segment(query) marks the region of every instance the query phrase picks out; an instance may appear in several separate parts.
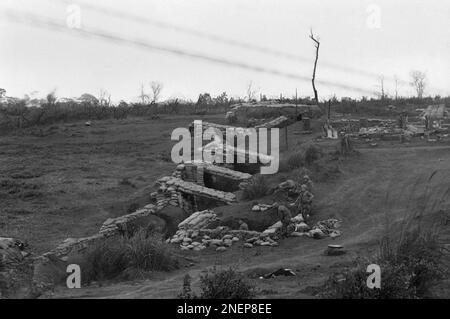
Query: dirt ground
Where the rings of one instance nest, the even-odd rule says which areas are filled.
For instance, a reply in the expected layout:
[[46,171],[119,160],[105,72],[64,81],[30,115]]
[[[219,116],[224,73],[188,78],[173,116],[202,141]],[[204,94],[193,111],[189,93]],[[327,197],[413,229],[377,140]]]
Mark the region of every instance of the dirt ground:
[[[429,143],[419,140],[402,145],[398,141],[382,142],[374,149],[362,143],[358,146],[359,154],[338,161],[340,174],[335,178],[314,183],[315,198],[313,222],[333,217],[341,219],[343,235],[334,239],[290,238],[280,241],[280,247],[259,247],[249,250],[237,245],[223,253],[218,253],[211,248],[201,252],[188,252],[182,253],[192,261],[192,266],[168,273],[155,273],[151,279],[70,290],[61,287],[56,290],[55,297],[68,298],[174,298],[181,291],[183,276],[188,272],[193,279],[193,288],[198,287],[198,276],[204,269],[215,265],[235,267],[247,273],[258,289],[258,298],[310,298],[315,287],[321,285],[330,274],[341,270],[352,263],[356,257],[367,256],[375,252],[377,242],[387,225],[394,226],[409,214],[428,207],[440,199],[449,186],[450,174],[450,142]],[[194,118],[173,117],[156,120],[132,120],[98,122],[87,128],[83,123],[56,126],[45,138],[29,134],[0,137],[1,178],[0,231],[1,236],[12,236],[28,240],[34,252],[45,252],[67,237],[79,237],[94,234],[106,218],[122,214],[145,203],[155,180],[173,170],[174,164],[168,161],[167,155],[171,148],[170,133],[174,127],[186,127]],[[441,238],[448,244],[449,200],[443,202],[442,213],[431,216],[434,220],[447,226]],[[297,277],[281,277],[265,280],[258,276],[281,267],[294,269]],[[314,137],[298,134],[299,128],[296,124],[289,129],[289,144],[292,148]],[[343,245],[348,253],[341,256],[324,256],[323,252],[330,243]],[[438,288],[440,296],[449,296],[450,283],[444,280]],[[336,141],[318,141],[319,145],[330,149],[336,147]],[[208,121],[221,122],[223,117],[208,117]]]

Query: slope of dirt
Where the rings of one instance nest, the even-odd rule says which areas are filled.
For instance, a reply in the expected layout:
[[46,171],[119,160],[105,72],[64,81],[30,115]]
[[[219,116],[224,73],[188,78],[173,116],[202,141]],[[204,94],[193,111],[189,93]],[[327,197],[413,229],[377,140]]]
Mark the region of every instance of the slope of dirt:
[[[442,214],[430,215],[429,219],[447,226],[442,238],[448,243],[449,198],[442,199],[443,194],[448,190],[450,177],[450,145],[415,147],[411,145],[405,146],[386,144],[385,147],[373,149],[361,149],[359,155],[343,160],[340,164],[341,173],[339,177],[329,182],[316,183],[313,221],[335,217],[341,219],[343,235],[335,239],[328,238],[320,240],[305,238],[289,238],[281,241],[279,247],[259,247],[248,250],[238,245],[223,253],[217,253],[210,248],[200,253],[190,252],[184,254],[193,260],[193,266],[170,273],[159,273],[149,280],[114,284],[101,287],[92,286],[76,290],[69,290],[61,287],[57,289],[54,296],[60,298],[175,298],[181,289],[183,277],[188,272],[193,279],[193,289],[198,288],[198,276],[204,269],[215,265],[235,267],[246,273],[257,286],[259,298],[300,298],[311,297],[311,287],[318,286],[332,273],[340,270],[349,265],[357,257],[370,255],[376,251],[377,241],[387,228],[397,225],[408,215],[423,211],[429,214],[441,208]],[[259,275],[280,267],[291,268],[297,272],[297,277],[282,277],[266,280],[258,279]],[[330,257],[322,255],[325,248],[331,243],[344,245],[348,252],[346,255]],[[449,284],[444,282],[439,291],[442,296],[448,296],[450,289]],[[440,202],[440,207],[433,207],[435,202]]]

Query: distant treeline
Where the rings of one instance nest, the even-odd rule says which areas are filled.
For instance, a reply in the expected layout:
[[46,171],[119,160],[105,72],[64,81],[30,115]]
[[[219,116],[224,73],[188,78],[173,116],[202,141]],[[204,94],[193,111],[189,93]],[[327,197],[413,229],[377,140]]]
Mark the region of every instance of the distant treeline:
[[85,120],[124,119],[128,117],[145,117],[154,118],[161,114],[197,114],[197,115],[225,113],[229,110],[231,105],[243,101],[239,99],[229,99],[225,93],[215,98],[211,98],[210,94],[206,93],[200,95],[197,102],[187,101],[177,99],[173,99],[160,103],[151,103],[147,104],[137,103],[127,103],[122,101],[116,105],[112,105],[109,98],[104,98],[98,99],[91,95],[85,94],[77,100],[67,99],[57,100],[53,94],[49,94],[45,100],[36,100],[12,98],[8,98],[4,97],[0,103],[0,131],[6,131],[19,128],[24,128],[59,123],[73,122],[78,121]]
[[[200,94],[197,102],[173,99],[160,103],[128,103],[122,101],[116,105],[112,104],[109,97],[105,95],[97,98],[89,94],[83,94],[79,99],[57,99],[54,94],[49,94],[46,99],[38,100],[26,97],[22,99],[6,97],[3,90],[0,102],[0,131],[4,132],[16,129],[59,123],[82,121],[112,119],[124,119],[128,117],[141,117],[156,118],[161,114],[183,114],[187,115],[224,114],[231,109],[233,104],[244,102],[244,99],[238,99],[228,98],[226,92],[214,98],[208,93]],[[322,102],[320,106],[324,111],[329,108],[333,112],[345,114],[356,114],[378,116],[386,116],[402,112],[414,113],[417,108],[422,108],[432,104],[441,104],[450,105],[450,97],[438,97],[412,98],[357,99],[343,98],[339,100],[335,98]],[[286,103],[310,105],[315,104],[311,98],[285,98],[280,95],[280,99],[269,99],[274,103]],[[259,100],[270,101],[265,96],[261,95]]]

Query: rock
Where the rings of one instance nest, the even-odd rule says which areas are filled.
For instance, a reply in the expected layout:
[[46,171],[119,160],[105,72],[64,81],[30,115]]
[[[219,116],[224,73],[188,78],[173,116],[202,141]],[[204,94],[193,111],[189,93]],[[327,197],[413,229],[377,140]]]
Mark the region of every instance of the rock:
[[261,210],[261,209],[259,205],[255,205],[252,207],[252,211],[256,212]]
[[195,247],[193,245],[189,245],[185,247],[187,247],[187,249],[192,249]]
[[234,242],[238,242],[240,239],[237,237],[233,237],[232,240]]
[[244,246],[246,248],[253,248],[253,245],[250,243],[245,243]]
[[226,249],[228,248],[221,246],[223,247],[217,247],[216,251],[221,252],[228,250]]
[[277,229],[273,228],[269,228],[265,230],[264,230],[263,234],[271,235],[276,233]]
[[192,241],[192,239],[188,237],[185,237],[183,240],[184,243],[191,243]]
[[304,222],[304,218],[303,218],[302,214],[298,214],[298,215],[292,218],[291,221],[296,224]]
[[260,246],[271,246],[271,243],[267,241],[263,241],[265,242],[261,242]]
[[210,243],[211,245],[220,246],[223,244],[223,241],[219,239],[214,239],[210,240]]
[[272,245],[270,246],[275,247],[279,245],[278,242],[275,241],[270,244]]
[[292,237],[300,237],[307,236],[308,233],[304,232],[293,232],[289,235]]
[[301,222],[295,225],[295,231],[298,232],[302,233],[303,232],[308,231],[310,227],[305,223],[303,222]]
[[246,240],[247,243],[252,243],[259,239],[258,237],[253,237]]
[[317,228],[310,230],[309,233],[312,238],[317,239],[321,239],[327,236],[323,233],[323,231]]
[[334,230],[328,235],[332,238],[336,238],[335,237],[341,236],[342,232],[338,230]]
[[232,240],[228,239],[225,239],[223,242],[224,245],[228,247],[232,246],[232,242],[233,244]]
[[191,245],[195,247],[198,246],[202,245],[198,242],[192,242]]

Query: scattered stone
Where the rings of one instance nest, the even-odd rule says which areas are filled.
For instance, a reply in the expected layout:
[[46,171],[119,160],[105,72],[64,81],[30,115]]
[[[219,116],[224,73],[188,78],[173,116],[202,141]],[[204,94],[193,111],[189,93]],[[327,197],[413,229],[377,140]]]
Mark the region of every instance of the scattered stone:
[[321,239],[326,237],[326,236],[321,229],[317,228],[316,228],[309,231],[309,236],[315,239]]
[[211,245],[220,246],[223,244],[223,241],[219,239],[214,239],[210,240],[210,243]]
[[217,247],[216,251],[221,252],[223,252],[227,250],[227,248],[222,246],[221,247]]
[[289,235],[292,237],[303,237],[308,235],[308,233],[306,232],[293,232]]
[[244,243],[244,247],[247,248],[253,248],[253,245],[250,243]]

